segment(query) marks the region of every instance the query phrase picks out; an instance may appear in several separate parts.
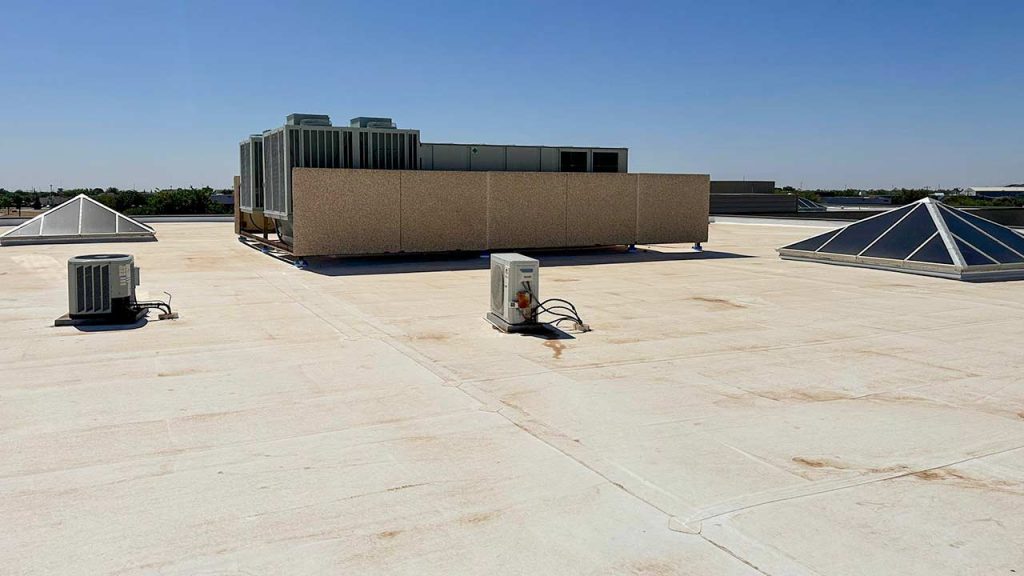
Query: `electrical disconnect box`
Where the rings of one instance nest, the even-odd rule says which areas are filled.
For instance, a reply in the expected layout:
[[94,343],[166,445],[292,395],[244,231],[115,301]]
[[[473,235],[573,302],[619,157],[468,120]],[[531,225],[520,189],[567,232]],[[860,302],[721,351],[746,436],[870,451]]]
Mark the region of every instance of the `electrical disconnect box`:
[[514,331],[536,325],[539,302],[539,261],[516,253],[498,253],[491,255],[491,308],[486,319],[502,331]]

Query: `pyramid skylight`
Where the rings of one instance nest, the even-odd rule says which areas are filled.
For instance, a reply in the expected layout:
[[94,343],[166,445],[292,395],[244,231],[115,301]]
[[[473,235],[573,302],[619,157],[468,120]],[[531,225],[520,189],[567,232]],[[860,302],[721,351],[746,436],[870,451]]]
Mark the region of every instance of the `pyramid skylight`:
[[826,206],[802,197],[797,196],[797,205],[798,211],[802,212],[806,211],[813,212],[823,212],[827,210]]
[[891,270],[974,281],[1024,279],[1024,236],[1007,227],[927,198],[778,249],[782,259],[822,262]]
[[153,229],[108,207],[84,194],[75,197],[33,218],[0,236],[0,245],[106,241],[131,240],[155,240],[155,233]]

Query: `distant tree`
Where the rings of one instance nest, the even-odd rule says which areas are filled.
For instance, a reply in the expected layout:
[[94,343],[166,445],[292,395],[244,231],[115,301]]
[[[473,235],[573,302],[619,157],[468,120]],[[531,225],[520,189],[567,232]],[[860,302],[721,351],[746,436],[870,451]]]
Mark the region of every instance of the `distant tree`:
[[976,197],[961,195],[957,196],[951,196],[943,199],[943,203],[953,206],[992,206],[994,202],[990,199],[982,197]]
[[901,189],[893,191],[891,198],[892,203],[896,205],[901,205],[911,203],[924,198],[931,194],[931,190],[915,189]]
[[134,207],[143,206],[147,203],[148,199],[147,195],[141,192],[134,190],[121,190],[117,195],[117,197],[114,208],[119,211],[124,212]]
[[147,206],[150,214],[202,214],[213,213],[210,196],[213,190],[209,187],[201,189],[169,189],[159,191],[151,195]]
[[12,204],[11,200],[7,194],[2,194],[4,195],[0,195],[0,208],[4,209],[5,212],[9,214],[9,211]]
[[41,210],[42,208],[42,204],[39,195],[35,195],[35,196],[32,202],[31,207],[35,210]]
[[21,217],[21,209],[24,203],[24,199],[21,193],[15,195],[14,201],[14,205],[18,211],[18,216]]
[[1000,197],[993,200],[993,206],[999,206],[1012,207],[1019,206],[1023,203],[1022,200],[1023,199],[1011,197]]
[[109,192],[105,192],[100,194],[96,195],[94,199],[109,207],[113,209],[117,209],[116,205],[117,199],[117,195]]

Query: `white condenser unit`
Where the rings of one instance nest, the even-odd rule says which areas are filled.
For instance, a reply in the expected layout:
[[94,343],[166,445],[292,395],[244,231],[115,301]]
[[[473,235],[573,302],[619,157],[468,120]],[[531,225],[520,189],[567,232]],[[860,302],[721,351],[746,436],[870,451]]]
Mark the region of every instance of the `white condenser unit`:
[[68,260],[69,302],[69,316],[73,319],[99,318],[124,319],[134,317],[135,287],[139,285],[139,269],[135,267],[133,256],[125,254],[98,254],[73,257]]
[[512,331],[536,325],[539,300],[539,261],[516,253],[498,253],[490,255],[491,269],[491,307],[486,319],[502,331]]

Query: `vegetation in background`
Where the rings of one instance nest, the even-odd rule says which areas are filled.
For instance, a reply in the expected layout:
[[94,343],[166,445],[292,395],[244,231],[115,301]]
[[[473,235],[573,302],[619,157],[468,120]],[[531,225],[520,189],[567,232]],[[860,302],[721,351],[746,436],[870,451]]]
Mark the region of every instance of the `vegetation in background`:
[[212,201],[212,194],[232,194],[231,190],[215,190],[211,187],[195,188],[180,188],[152,191],[124,190],[112,187],[105,189],[100,188],[84,189],[59,189],[56,193],[28,192],[20,190],[10,191],[0,188],[0,214],[18,214],[22,207],[31,207],[36,210],[58,205],[80,194],[84,194],[120,212],[130,215],[164,215],[227,214],[232,212],[231,206]]
[[904,205],[939,193],[943,202],[953,206],[982,207],[993,206],[1024,207],[1024,198],[1015,198],[1007,197],[991,199],[982,197],[965,196],[962,189],[919,189],[895,188],[886,190],[882,189],[855,189],[833,190],[818,189],[812,190],[800,190],[790,186],[776,188],[775,192],[779,194],[794,194],[819,203],[823,197],[889,197],[892,205]]
[[774,189],[776,194],[795,194],[801,197],[814,202],[821,202],[821,196],[815,191],[798,190],[791,186],[784,186],[786,187]]
[[966,207],[978,206],[1017,207],[1024,207],[1024,198],[1003,197],[992,199],[980,197],[961,196],[945,197],[942,201],[948,205]]

